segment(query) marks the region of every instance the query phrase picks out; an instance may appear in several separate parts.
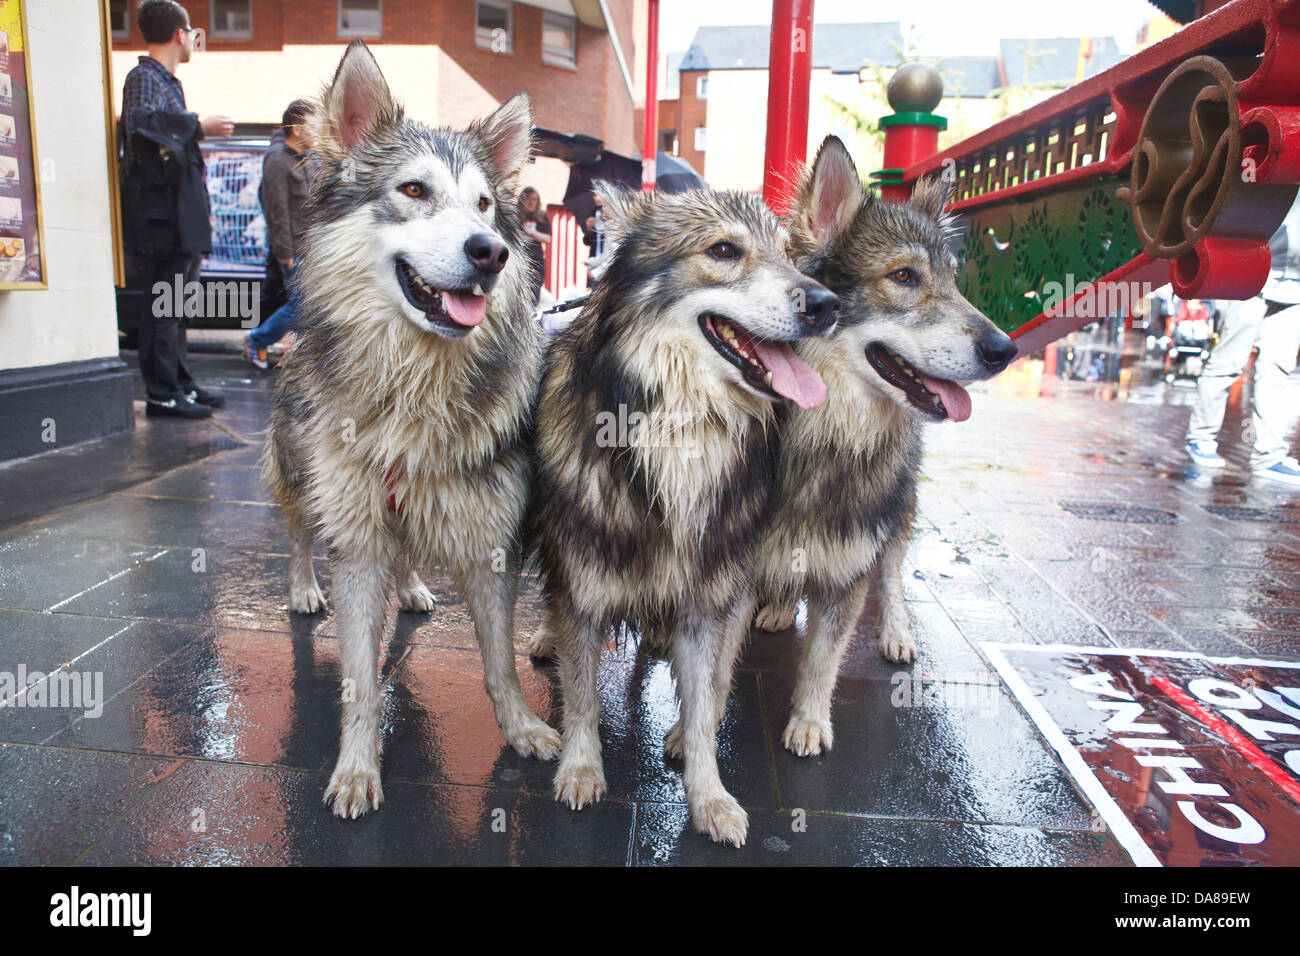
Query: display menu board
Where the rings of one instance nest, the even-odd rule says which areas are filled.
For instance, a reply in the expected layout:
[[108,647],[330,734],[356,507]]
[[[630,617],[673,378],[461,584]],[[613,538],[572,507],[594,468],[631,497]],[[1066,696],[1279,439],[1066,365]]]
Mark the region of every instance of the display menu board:
[[30,69],[25,14],[29,0],[0,0],[0,290],[44,288],[46,283],[40,197],[40,170],[36,149],[30,92]]

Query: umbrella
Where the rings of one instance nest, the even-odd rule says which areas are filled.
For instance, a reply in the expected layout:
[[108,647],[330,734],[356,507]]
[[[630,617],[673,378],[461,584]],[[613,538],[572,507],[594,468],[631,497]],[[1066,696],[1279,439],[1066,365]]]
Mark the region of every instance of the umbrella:
[[[635,189],[640,187],[642,174],[641,161],[610,152],[603,152],[595,162],[572,164],[570,175],[563,202],[585,229],[586,219],[594,214],[595,206],[592,188],[595,181],[604,180]],[[660,151],[656,160],[657,174],[656,187],[664,192],[680,192],[705,186],[704,180],[685,161]]]

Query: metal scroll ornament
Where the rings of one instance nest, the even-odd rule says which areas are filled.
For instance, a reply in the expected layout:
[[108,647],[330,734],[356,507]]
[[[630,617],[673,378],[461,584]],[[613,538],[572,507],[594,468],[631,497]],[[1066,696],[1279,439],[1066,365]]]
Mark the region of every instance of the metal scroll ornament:
[[1135,228],[1144,252],[1152,258],[1175,259],[1170,276],[1179,295],[1233,298],[1253,296],[1268,276],[1268,240],[1287,213],[1296,192],[1295,185],[1258,183],[1243,163],[1243,134],[1238,99],[1238,83],[1259,65],[1254,59],[1235,61],[1201,55],[1182,62],[1161,84],[1146,110],[1134,152],[1129,187],[1119,189],[1118,197],[1131,205]]

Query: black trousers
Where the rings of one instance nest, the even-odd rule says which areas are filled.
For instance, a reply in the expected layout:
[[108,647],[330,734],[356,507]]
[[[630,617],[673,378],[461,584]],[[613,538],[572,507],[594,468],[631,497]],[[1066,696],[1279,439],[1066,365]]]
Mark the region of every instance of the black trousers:
[[260,316],[263,322],[288,301],[288,295],[286,290],[282,268],[278,260],[268,251],[265,268],[265,277],[261,287],[260,304]]
[[[177,282],[184,284],[198,279],[202,255],[186,255],[169,258],[148,258],[128,253],[126,265],[126,288],[142,293],[137,301],[142,301],[138,338],[140,367],[148,399],[164,402],[181,397],[198,387],[187,363],[186,321],[182,310],[176,315],[173,289]],[[172,301],[160,304],[154,290],[157,283],[164,283],[169,291],[162,293]]]

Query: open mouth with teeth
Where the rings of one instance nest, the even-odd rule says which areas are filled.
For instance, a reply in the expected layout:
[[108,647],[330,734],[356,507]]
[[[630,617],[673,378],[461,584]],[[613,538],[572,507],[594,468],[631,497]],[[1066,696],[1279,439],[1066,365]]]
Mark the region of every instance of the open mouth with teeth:
[[901,390],[913,405],[932,416],[937,420],[947,418],[957,421],[963,421],[970,417],[972,405],[969,393],[959,384],[953,381],[933,378],[919,371],[895,353],[889,352],[882,345],[872,344],[866,350],[866,356],[871,365],[886,382]]
[[747,384],[763,395],[777,399],[790,399],[804,409],[816,408],[825,401],[825,386],[819,375],[798,357],[789,343],[758,338],[735,322],[723,316],[705,313],[698,318],[706,338],[721,355],[739,369]]
[[467,334],[484,320],[486,309],[485,294],[480,283],[469,289],[453,290],[437,289],[431,286],[405,261],[398,259],[396,263],[396,274],[399,285],[408,302],[424,314],[427,321],[440,333],[449,337],[460,337]]

